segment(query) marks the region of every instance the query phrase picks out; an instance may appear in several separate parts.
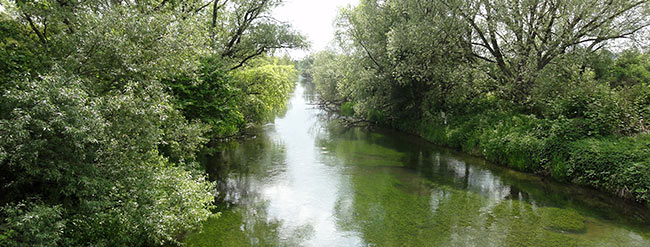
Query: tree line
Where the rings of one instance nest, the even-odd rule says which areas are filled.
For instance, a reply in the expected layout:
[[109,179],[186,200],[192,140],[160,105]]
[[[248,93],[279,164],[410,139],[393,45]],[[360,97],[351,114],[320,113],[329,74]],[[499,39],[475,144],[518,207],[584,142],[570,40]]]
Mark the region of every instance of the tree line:
[[313,80],[319,93],[321,102],[329,108],[338,109],[343,114],[417,134],[435,143],[452,147],[516,169],[539,173],[564,181],[587,185],[642,203],[650,203],[650,125],[650,51],[646,50],[650,15],[650,2],[643,0],[597,0],[575,1],[541,0],[453,0],[435,1],[413,0],[361,0],[359,5],[341,9],[336,24],[337,48],[313,54],[301,62],[305,74]]
[[214,184],[208,182],[195,158],[197,150],[210,141],[232,137],[249,125],[268,121],[285,108],[287,96],[292,92],[297,73],[289,59],[272,56],[277,49],[307,47],[303,36],[289,26],[270,17],[270,11],[280,4],[280,0],[144,0],[53,0],[35,1],[21,0],[2,1],[0,20],[0,246],[128,246],[179,245],[184,234],[212,215],[212,203],[216,193]]

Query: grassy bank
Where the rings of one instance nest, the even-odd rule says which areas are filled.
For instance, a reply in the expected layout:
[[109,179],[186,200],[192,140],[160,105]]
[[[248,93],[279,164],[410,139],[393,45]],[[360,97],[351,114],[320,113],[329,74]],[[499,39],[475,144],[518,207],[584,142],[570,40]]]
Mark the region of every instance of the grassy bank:
[[581,126],[585,123],[579,119],[540,119],[531,115],[495,113],[461,116],[451,119],[445,124],[441,123],[423,122],[402,123],[396,126],[398,129],[416,134],[436,144],[458,149],[470,154],[482,157],[492,162],[515,169],[549,176],[559,181],[589,186],[621,197],[642,203],[650,207],[650,134],[624,137],[594,137]]

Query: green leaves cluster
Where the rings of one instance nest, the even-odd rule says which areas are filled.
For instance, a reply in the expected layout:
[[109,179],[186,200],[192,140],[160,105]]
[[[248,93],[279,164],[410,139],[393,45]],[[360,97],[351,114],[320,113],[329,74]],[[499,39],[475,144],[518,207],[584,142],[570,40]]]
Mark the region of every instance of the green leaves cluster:
[[213,138],[220,138],[231,137],[237,134],[249,124],[264,123],[270,121],[286,107],[286,102],[295,85],[297,72],[291,63],[276,58],[262,57],[253,60],[250,65],[234,71],[226,71],[217,57],[211,57],[203,60],[198,82],[187,76],[179,76],[164,82],[170,87],[171,91],[176,97],[176,103],[187,118],[199,120],[209,125],[211,129],[209,136]]
[[[158,146],[168,146],[170,157],[182,163],[190,161],[202,139],[202,125],[186,123],[178,111],[174,110],[160,88],[135,82],[125,87],[123,92],[93,98],[83,89],[88,82],[76,77],[54,74],[37,81],[18,82],[2,96],[3,107],[0,132],[4,137],[0,143],[0,158],[3,181],[3,203],[9,203],[8,209],[14,207],[12,202],[22,202],[34,206],[24,210],[24,214],[43,213],[41,220],[63,222],[61,227],[54,229],[46,224],[29,226],[39,228],[31,231],[46,235],[57,234],[58,240],[39,244],[52,245],[56,244],[79,245],[92,242],[98,245],[145,245],[153,243],[173,243],[178,235],[197,224],[211,213],[208,208],[213,198],[213,187],[204,177],[169,162],[157,153]],[[9,225],[1,231],[9,235],[8,244],[23,245],[28,234]],[[16,221],[25,215],[15,215]],[[56,209],[57,214],[47,213]]]
[[261,59],[256,61],[252,66],[233,72],[233,79],[237,82],[237,86],[242,89],[241,110],[247,122],[252,123],[262,123],[272,121],[276,115],[282,114],[286,109],[287,100],[289,96],[293,91],[297,77],[297,72],[292,64],[287,64],[277,59]]

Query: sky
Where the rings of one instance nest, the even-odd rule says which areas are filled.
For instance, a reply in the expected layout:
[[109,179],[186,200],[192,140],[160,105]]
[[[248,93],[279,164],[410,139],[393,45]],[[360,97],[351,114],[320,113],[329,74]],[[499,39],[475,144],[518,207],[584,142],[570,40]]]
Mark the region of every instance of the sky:
[[[325,49],[330,42],[334,37],[334,20],[336,16],[338,8],[346,6],[350,4],[356,5],[359,0],[285,0],[282,6],[277,7],[272,14],[277,20],[289,23],[297,30],[307,37],[311,44],[311,50],[316,51]],[[303,57],[310,52],[306,51],[300,51],[290,50],[289,53],[293,58],[298,59]]]

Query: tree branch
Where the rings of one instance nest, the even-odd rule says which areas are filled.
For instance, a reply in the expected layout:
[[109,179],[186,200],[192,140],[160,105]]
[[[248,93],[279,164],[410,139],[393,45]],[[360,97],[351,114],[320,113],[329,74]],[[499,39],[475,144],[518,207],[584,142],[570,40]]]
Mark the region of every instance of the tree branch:
[[35,25],[30,15],[26,13],[24,13],[24,16],[28,22],[30,27],[35,33],[38,37],[42,44],[43,43],[45,46],[47,43],[47,41],[45,37],[41,32]]
[[246,57],[237,65],[231,68],[230,67],[230,71],[234,70],[241,67],[249,60],[253,58],[262,54],[265,50],[264,48],[259,48],[255,53],[250,55]]

